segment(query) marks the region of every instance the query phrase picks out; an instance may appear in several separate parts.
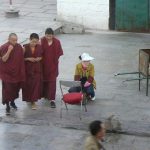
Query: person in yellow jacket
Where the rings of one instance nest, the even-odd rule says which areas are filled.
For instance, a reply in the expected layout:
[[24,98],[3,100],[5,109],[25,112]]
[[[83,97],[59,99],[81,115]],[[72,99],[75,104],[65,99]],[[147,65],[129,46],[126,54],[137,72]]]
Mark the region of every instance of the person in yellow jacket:
[[90,135],[86,138],[84,145],[84,150],[105,150],[105,149],[102,144],[102,141],[104,141],[105,133],[105,127],[104,123],[98,120],[94,120],[96,121],[91,122],[89,126]]
[[[87,94],[87,96],[89,96],[91,100],[95,100],[95,93],[94,89],[96,89],[96,83],[94,79],[94,72],[95,74],[94,65],[90,62],[95,59],[92,57],[87,53],[83,53],[83,54],[79,56],[79,59],[82,61],[76,65],[75,73],[74,78],[75,81],[81,81],[82,87],[83,92]],[[70,89],[69,92],[79,92],[82,90],[78,87],[74,87]]]

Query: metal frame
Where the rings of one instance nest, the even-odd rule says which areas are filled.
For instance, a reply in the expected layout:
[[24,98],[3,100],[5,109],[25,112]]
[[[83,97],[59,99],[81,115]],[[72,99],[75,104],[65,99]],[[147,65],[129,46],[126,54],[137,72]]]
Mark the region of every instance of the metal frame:
[[60,118],[62,118],[63,103],[64,104],[65,104],[66,109],[68,112],[67,102],[66,104],[63,100],[63,95],[65,94],[64,91],[64,87],[70,88],[73,87],[81,87],[81,92],[83,93],[83,97],[81,102],[80,103],[80,110],[79,115],[80,119],[82,119],[81,115],[83,104],[84,101],[84,107],[86,112],[87,110],[86,103],[87,103],[85,99],[85,98],[84,94],[82,90],[81,81],[74,81],[64,80],[60,80],[59,83],[62,97],[61,100],[61,105],[60,114]]
[[[139,78],[141,78],[141,74],[145,80],[146,78],[146,96],[148,96],[148,87],[150,75],[149,74],[149,70],[150,56],[150,49],[140,49],[139,52]],[[141,81],[140,79],[139,82],[139,90],[140,92]]]
[[141,80],[146,79],[146,96],[148,96],[148,87],[150,75],[149,72],[150,67],[149,69],[150,59],[150,49],[140,49],[139,52],[139,66],[138,70],[140,71],[136,72],[138,71],[134,72],[130,72],[118,73],[113,76],[123,75],[132,74],[137,74],[140,76],[137,78],[133,78],[124,80],[123,82],[130,81],[139,80],[139,92],[140,90],[141,84]]

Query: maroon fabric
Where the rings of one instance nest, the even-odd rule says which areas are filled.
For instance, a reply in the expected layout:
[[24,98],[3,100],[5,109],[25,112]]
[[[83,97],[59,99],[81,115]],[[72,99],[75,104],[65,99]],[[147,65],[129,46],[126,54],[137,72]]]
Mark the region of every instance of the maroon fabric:
[[41,44],[43,49],[43,80],[46,81],[55,81],[59,73],[58,72],[58,65],[59,61],[58,61],[60,56],[63,55],[63,51],[59,40],[55,38],[53,38],[53,42],[49,47],[47,39],[44,36],[41,40]]
[[56,80],[54,81],[44,82],[43,89],[43,97],[48,99],[49,100],[55,100],[56,90]]
[[13,101],[17,98],[19,97],[19,91],[21,87],[22,82],[21,84],[21,82],[15,83],[2,82],[2,103],[4,104],[8,102]]
[[83,97],[83,94],[82,93],[78,93],[77,91],[77,93],[75,92],[73,93],[68,93],[63,95],[63,100],[65,103],[72,104],[77,104],[81,102]]
[[[23,50],[20,44],[16,44],[14,47],[14,48],[11,53],[10,56],[6,62],[2,62],[4,61],[0,60],[0,77],[2,80],[3,81],[11,83],[15,83],[20,82],[25,80],[25,74],[24,61]],[[8,49],[8,47],[10,44],[9,42],[5,44],[0,47],[0,57],[4,56]]]
[[[24,102],[25,101],[32,102],[36,101],[41,98],[42,90],[42,65],[41,61],[37,62],[35,62],[25,61],[25,67],[26,77],[26,81],[24,82],[22,92]],[[25,44],[27,45],[24,45],[25,50],[24,57],[26,58],[35,57],[33,58],[42,57],[42,47],[39,45],[36,46],[35,49],[34,53],[32,55],[32,51],[29,44]]]

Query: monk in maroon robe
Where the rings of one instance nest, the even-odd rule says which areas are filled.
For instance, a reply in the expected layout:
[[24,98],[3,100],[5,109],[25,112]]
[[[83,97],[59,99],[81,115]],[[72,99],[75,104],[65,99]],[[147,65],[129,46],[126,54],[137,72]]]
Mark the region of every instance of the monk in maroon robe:
[[23,85],[22,93],[23,97],[23,101],[31,102],[32,108],[32,109],[36,109],[37,108],[35,102],[39,99],[41,98],[42,90],[42,62],[41,64],[42,56],[42,48],[40,44],[39,46],[39,38],[38,34],[34,33],[33,32],[30,36],[30,42],[31,43],[24,45],[24,49],[25,53],[24,54],[25,62],[26,80]]
[[43,78],[44,82],[43,87],[43,97],[49,100],[50,100],[50,104],[52,108],[54,108],[56,107],[55,103],[56,89],[56,81],[58,74],[58,70],[59,58],[62,54],[63,56],[63,52],[60,41],[54,37],[54,33],[52,29],[51,28],[47,28],[45,32],[45,36],[41,39],[41,43],[43,50]]
[[17,105],[16,107],[14,100],[19,97],[19,91],[21,87],[22,83],[25,79],[25,74],[23,50],[21,45],[17,43],[17,36],[15,33],[11,33],[9,36],[8,42],[1,46],[0,49],[0,77],[2,81],[2,103],[5,104],[6,104],[6,114],[9,115],[10,113],[10,105],[15,109],[17,109]]

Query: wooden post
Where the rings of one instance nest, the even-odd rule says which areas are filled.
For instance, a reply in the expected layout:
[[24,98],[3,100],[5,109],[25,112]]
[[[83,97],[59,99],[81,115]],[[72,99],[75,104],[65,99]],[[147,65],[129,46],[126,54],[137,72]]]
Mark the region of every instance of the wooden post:
[[8,1],[10,2],[10,5],[12,5],[12,0]]
[[13,10],[12,0],[9,0],[10,8],[10,10]]

